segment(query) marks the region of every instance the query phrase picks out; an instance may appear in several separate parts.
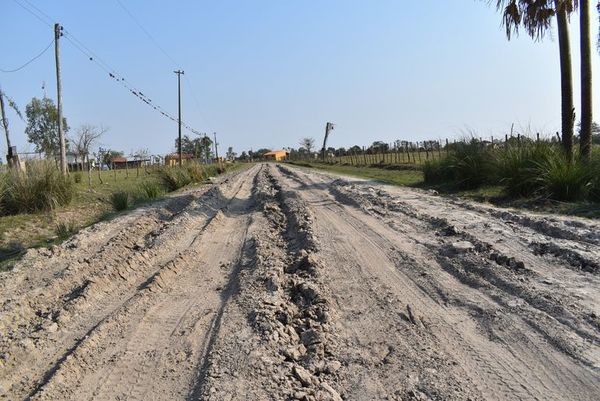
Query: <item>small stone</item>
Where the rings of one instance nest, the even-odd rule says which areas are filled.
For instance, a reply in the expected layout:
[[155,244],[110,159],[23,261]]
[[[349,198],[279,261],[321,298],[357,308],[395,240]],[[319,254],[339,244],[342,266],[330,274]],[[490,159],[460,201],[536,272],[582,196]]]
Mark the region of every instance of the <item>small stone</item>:
[[296,378],[301,382],[304,387],[309,387],[312,383],[312,378],[309,372],[304,369],[303,367],[296,365],[295,365],[292,370]]
[[455,252],[460,253],[466,253],[471,251],[474,249],[474,245],[471,242],[467,241],[460,241],[452,243],[452,246]]
[[50,333],[54,333],[58,331],[58,324],[56,322],[52,322],[46,329],[46,331]]
[[327,363],[326,367],[326,371],[330,373],[334,373],[340,369],[342,365],[341,362],[337,361],[331,361]]
[[310,345],[320,343],[323,341],[323,334],[318,331],[314,329],[310,329],[305,331],[301,334],[302,343],[307,346]]

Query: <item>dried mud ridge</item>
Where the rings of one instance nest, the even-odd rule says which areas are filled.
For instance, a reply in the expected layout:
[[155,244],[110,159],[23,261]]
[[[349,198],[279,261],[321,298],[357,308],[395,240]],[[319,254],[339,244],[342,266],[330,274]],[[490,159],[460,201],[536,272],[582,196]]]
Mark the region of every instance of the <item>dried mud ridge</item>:
[[175,400],[444,400],[531,399],[558,400],[591,400],[600,395],[600,224],[593,221],[507,211],[421,191],[390,187],[362,180],[337,177],[282,165],[264,164],[230,174],[215,183],[95,225],[50,250],[30,250],[14,271],[0,275],[0,399],[13,400]]

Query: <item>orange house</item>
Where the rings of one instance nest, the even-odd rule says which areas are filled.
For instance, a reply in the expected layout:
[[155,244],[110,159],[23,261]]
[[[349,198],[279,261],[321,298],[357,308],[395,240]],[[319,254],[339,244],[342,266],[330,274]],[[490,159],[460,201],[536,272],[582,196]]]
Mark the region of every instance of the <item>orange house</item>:
[[[165,156],[165,165],[170,166],[175,166],[179,164],[179,154],[177,153],[173,153]],[[188,161],[193,159],[193,155],[184,153],[182,153],[182,162],[185,163]]]
[[282,150],[278,150],[280,151],[273,151],[263,154],[263,157],[268,160],[280,161],[284,160],[289,156],[289,152]]

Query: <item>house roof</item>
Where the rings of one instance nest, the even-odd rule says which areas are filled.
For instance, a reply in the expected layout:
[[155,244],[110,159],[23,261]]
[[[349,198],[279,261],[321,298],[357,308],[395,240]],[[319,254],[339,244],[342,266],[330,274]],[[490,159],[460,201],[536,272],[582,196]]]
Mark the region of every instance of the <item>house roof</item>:
[[[166,155],[166,158],[173,159],[177,159],[179,158],[179,154],[177,153],[173,153]],[[185,153],[183,153],[182,156],[183,159],[189,159],[193,158],[193,155]]]
[[112,162],[115,163],[123,163],[127,162],[127,158],[123,157],[114,157],[113,159],[112,157]]

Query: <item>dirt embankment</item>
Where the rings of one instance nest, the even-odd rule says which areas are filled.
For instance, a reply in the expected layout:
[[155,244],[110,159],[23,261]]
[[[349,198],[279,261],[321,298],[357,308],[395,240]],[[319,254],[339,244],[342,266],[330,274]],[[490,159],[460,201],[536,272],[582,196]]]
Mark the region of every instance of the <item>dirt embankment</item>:
[[51,251],[30,251],[14,271],[0,275],[0,399],[81,400],[145,399],[270,400],[295,399],[303,400],[592,399],[600,392],[600,224],[583,220],[515,213],[440,197],[426,192],[389,187],[360,180],[344,179],[286,166],[267,164],[229,175],[217,183],[91,227]]

